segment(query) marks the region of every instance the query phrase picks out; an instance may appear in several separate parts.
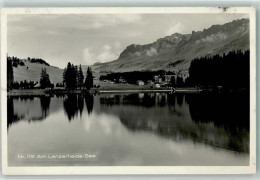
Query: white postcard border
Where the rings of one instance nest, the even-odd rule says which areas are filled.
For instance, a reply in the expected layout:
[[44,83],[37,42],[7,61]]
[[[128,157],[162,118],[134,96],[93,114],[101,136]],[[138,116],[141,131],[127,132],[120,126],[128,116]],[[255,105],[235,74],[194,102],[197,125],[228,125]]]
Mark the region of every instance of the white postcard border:
[[[2,173],[6,175],[68,175],[77,174],[81,175],[86,174],[165,174],[251,174],[256,172],[256,31],[256,16],[255,8],[251,7],[230,7],[226,8],[214,7],[104,7],[85,7],[83,8],[2,8],[1,11],[1,86],[1,106],[2,158]],[[141,14],[150,13],[156,14],[165,13],[245,13],[249,14],[250,22],[250,161],[249,166],[68,166],[28,167],[8,167],[7,152],[7,88],[6,65],[7,43],[7,15],[10,14],[127,14],[130,13],[143,13]]]

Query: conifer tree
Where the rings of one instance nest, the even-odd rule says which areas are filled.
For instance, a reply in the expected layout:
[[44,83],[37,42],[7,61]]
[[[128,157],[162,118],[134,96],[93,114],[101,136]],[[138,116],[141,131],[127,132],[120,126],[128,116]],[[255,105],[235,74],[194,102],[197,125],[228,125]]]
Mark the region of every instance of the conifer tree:
[[249,89],[250,75],[249,69],[250,59],[250,54],[249,50],[243,52],[240,50],[236,51],[232,51],[227,54],[221,55],[216,55],[209,57],[202,57],[196,58],[191,62],[189,70],[189,84],[195,86],[199,85],[206,86],[221,86],[229,88],[239,89],[240,88],[244,88]]
[[80,64],[78,72],[78,87],[81,89],[83,87],[84,83],[84,77],[83,72]]
[[179,76],[177,76],[177,81],[176,79],[177,83],[176,81],[178,87],[182,87],[184,84],[184,82],[183,77]]
[[67,65],[68,66],[64,69],[63,76],[63,81],[67,89],[72,89],[72,90],[76,89],[77,85],[77,71],[75,66],[69,62]]
[[176,83],[175,82],[175,78],[176,77],[172,76],[170,82],[173,87],[175,87]]
[[40,82],[41,88],[43,88],[50,87],[51,83],[49,78],[49,74],[47,73],[46,68],[43,68],[41,74]]
[[92,88],[93,86],[93,75],[92,71],[90,67],[88,67],[87,72],[86,78],[85,81],[85,86],[88,90]]
[[12,86],[14,79],[13,73],[13,69],[12,62],[10,58],[7,58],[7,88],[8,92],[10,90],[12,90]]

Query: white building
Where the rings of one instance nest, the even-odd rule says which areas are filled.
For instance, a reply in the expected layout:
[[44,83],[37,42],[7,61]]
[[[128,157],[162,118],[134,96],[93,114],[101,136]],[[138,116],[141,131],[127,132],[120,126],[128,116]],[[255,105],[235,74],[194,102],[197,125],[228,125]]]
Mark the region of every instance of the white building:
[[160,88],[160,84],[155,84],[156,89],[157,88]]
[[138,80],[137,83],[137,85],[142,86],[144,85],[144,82],[142,80]]

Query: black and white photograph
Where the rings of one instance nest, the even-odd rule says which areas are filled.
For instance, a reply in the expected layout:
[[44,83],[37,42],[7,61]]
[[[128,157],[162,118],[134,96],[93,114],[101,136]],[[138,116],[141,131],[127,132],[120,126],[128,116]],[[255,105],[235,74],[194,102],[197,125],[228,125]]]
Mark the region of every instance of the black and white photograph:
[[[149,173],[149,168],[154,168],[167,174],[181,172],[187,173],[194,168],[193,173],[207,173],[206,168],[211,169],[207,172],[226,173],[253,173],[255,169],[255,100],[255,18],[255,8],[214,8],[88,8],[78,9],[24,8],[2,10],[1,68],[6,73],[1,73],[1,87],[6,87],[1,101],[3,168],[7,174],[37,174],[37,168],[47,168],[46,173],[55,173],[55,168],[64,168],[63,174],[67,173],[66,168],[93,168],[97,171],[99,167],[112,168],[120,167],[123,173],[142,173],[142,168],[146,168],[143,173]],[[77,169],[72,169],[71,173],[77,174]],[[112,170],[117,175],[117,169]],[[137,169],[130,171],[132,167]]]

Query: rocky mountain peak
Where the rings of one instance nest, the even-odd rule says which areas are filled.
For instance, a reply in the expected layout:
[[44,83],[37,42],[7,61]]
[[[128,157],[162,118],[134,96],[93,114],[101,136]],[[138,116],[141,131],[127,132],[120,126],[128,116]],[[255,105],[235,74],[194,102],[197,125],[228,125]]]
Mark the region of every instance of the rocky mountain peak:
[[213,25],[210,27],[201,31],[192,31],[191,34],[183,34],[177,33],[158,39],[152,43],[143,45],[137,44],[132,44],[126,47],[126,48],[120,55],[116,61],[111,62],[111,67],[109,67],[109,63],[103,66],[102,64],[96,66],[98,70],[107,69],[115,71],[147,70],[154,70],[159,68],[164,69],[171,68],[168,63],[181,62],[174,68],[183,69],[187,69],[189,66],[190,60],[197,57],[228,53],[229,51],[240,50],[244,51],[249,49],[249,19],[240,19],[221,25]]

